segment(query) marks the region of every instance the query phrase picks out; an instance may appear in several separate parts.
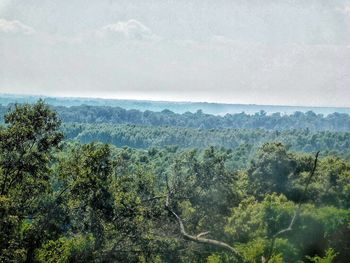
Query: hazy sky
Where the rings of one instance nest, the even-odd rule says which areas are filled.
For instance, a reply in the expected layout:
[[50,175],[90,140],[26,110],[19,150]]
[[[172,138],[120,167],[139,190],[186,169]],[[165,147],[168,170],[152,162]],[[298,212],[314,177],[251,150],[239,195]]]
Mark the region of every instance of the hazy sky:
[[339,106],[350,106],[350,0],[172,0],[143,0],[137,1],[125,0],[0,0],[0,93],[18,93],[43,95],[166,100],[211,101],[240,103]]

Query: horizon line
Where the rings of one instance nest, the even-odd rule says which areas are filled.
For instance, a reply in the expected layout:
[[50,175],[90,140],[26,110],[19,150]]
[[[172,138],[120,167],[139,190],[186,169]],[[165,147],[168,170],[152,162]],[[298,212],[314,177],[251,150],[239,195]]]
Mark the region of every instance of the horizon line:
[[308,108],[333,108],[346,109],[350,109],[350,106],[342,106],[326,105],[328,106],[320,105],[316,106],[306,105],[269,104],[244,103],[238,102],[223,102],[215,101],[187,100],[189,101],[183,100],[168,100],[146,99],[124,98],[120,98],[112,97],[112,98],[93,96],[76,96],[72,95],[68,96],[56,95],[32,94],[24,93],[4,93],[0,92],[0,97],[5,96],[13,97],[17,96],[28,97],[46,98],[71,99],[86,100],[90,99],[94,100],[117,101],[131,101],[144,102],[167,103],[181,103],[185,104],[185,103],[208,104],[230,105],[249,106],[260,106],[285,107]]

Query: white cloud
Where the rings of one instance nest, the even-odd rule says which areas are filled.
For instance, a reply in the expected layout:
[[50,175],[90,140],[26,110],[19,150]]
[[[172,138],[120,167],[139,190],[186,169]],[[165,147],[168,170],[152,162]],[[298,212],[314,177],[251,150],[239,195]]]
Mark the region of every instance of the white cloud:
[[137,20],[132,19],[125,22],[121,21],[113,24],[109,24],[102,27],[96,31],[96,36],[101,37],[105,37],[112,36],[123,39],[132,40],[155,40],[159,39],[159,36],[155,35],[152,30]]
[[13,34],[19,34],[30,35],[35,33],[35,30],[31,27],[24,24],[17,20],[12,20],[0,19],[0,32],[4,33]]

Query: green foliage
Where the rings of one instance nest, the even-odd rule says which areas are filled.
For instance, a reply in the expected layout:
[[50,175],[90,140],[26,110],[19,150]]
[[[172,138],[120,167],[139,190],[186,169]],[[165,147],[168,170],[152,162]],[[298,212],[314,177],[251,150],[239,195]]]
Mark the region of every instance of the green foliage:
[[338,253],[335,252],[334,249],[330,248],[326,250],[326,253],[324,257],[322,258],[318,256],[314,256],[314,257],[307,256],[307,260],[308,258],[311,262],[320,263],[330,263],[334,262],[334,260],[338,254]]
[[25,248],[21,247],[21,240],[19,230],[20,220],[18,216],[11,213],[12,208],[13,209],[11,201],[7,196],[0,195],[0,216],[1,214],[0,223],[0,243],[1,249],[0,258],[0,262],[14,261],[15,262],[24,262],[26,258],[26,252]]
[[221,263],[221,260],[219,255],[211,255],[207,257],[206,262],[209,263]]
[[273,192],[286,194],[288,190],[288,186],[289,177],[291,177],[296,168],[296,163],[289,155],[285,146],[280,143],[267,143],[262,146],[258,151],[256,156],[253,161],[251,166],[248,170],[248,175],[250,179],[251,185],[251,191],[257,196],[259,192],[262,195]]
[[266,235],[267,230],[263,220],[264,214],[263,208],[260,203],[257,202],[254,197],[251,196],[241,202],[238,206],[232,209],[232,214],[228,217],[228,221],[225,227],[225,232],[228,233],[233,240],[244,243],[257,237]]
[[41,235],[40,230],[33,236],[19,233],[23,220],[27,218],[36,218],[42,211],[41,202],[45,195],[49,195],[51,190],[50,183],[50,163],[53,159],[53,151],[58,148],[62,138],[62,134],[59,130],[60,122],[55,112],[51,111],[49,107],[42,102],[44,101],[40,101],[33,105],[15,105],[13,111],[5,114],[5,122],[6,126],[0,128],[0,178],[1,218],[0,218],[2,229],[0,235],[5,237],[0,244],[0,253],[7,259],[4,261],[19,261],[32,259],[35,247],[40,241]]
[[[0,163],[1,170],[0,187],[0,195],[10,195],[17,198],[22,198],[28,194],[33,195],[33,189],[38,194],[46,188],[48,164],[52,156],[50,151],[58,146],[62,138],[62,134],[58,131],[60,123],[56,114],[49,109],[41,100],[33,106],[28,105],[18,106],[16,105],[14,110],[5,116],[5,120],[6,126],[0,129],[0,150],[1,148]],[[12,195],[13,191],[17,194]],[[22,192],[19,195],[18,191]]]
[[284,261],[282,255],[280,254],[276,255],[274,255],[269,261],[269,263],[283,263],[287,261]]
[[262,257],[266,254],[268,245],[268,241],[264,239],[261,238],[257,238],[237,246],[238,249],[242,255],[243,256],[244,262],[250,263],[261,262]]
[[87,262],[92,260],[93,258],[94,238],[91,236],[84,236],[78,235],[70,238],[62,237],[55,241],[51,240],[42,246],[42,248],[38,249],[36,253],[36,259],[40,262],[54,263],[75,262]]

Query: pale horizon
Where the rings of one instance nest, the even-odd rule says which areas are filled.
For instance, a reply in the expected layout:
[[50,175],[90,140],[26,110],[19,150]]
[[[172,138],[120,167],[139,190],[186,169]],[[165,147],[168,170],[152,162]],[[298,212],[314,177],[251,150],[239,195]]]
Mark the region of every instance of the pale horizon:
[[8,93],[0,93],[0,96],[3,95],[11,97],[12,96],[16,96],[46,98],[54,98],[72,100],[76,99],[89,100],[89,99],[94,100],[94,99],[99,100],[122,100],[154,102],[158,102],[181,103],[201,103],[229,105],[243,105],[250,106],[248,105],[257,106],[274,106],[289,107],[312,108],[339,108],[350,109],[350,106],[328,105],[310,105],[278,104],[269,104],[237,102],[214,101],[194,100],[175,100],[171,98],[167,99],[163,99],[161,98],[157,99],[151,98],[147,98],[146,96],[142,97],[133,96],[117,97],[105,96],[107,97],[89,96],[80,95],[74,96],[54,95],[36,94],[14,93]]

